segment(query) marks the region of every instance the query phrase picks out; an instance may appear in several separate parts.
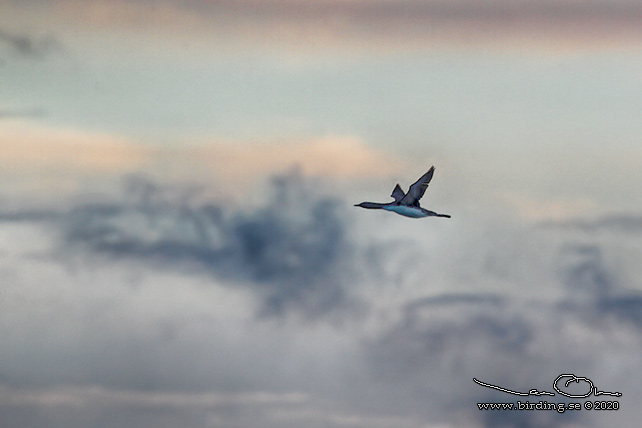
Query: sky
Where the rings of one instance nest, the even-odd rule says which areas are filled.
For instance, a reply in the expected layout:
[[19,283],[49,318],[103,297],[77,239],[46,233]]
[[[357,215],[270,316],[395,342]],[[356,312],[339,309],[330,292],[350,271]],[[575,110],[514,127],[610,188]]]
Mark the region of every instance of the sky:
[[[4,427],[431,427],[631,426],[642,416],[636,402],[642,392],[632,375],[642,367],[642,288],[639,261],[642,251],[642,124],[642,5],[633,0],[320,0],[213,0],[209,1],[37,0],[0,3],[0,374],[0,425]],[[620,410],[611,412],[479,411],[477,402],[516,402],[516,397],[474,384],[473,378],[514,390],[549,390],[562,372],[590,378],[601,390],[621,392]],[[421,205],[453,218],[414,219],[352,207],[362,201],[385,202],[397,182],[405,189],[433,164],[437,170]]]

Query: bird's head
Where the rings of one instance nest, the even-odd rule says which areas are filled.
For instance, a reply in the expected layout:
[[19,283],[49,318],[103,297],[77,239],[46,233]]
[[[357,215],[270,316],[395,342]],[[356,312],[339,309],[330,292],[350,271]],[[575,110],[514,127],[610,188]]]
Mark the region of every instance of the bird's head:
[[381,204],[374,203],[370,202],[363,202],[359,204],[355,204],[354,206],[368,209],[374,209],[381,208]]

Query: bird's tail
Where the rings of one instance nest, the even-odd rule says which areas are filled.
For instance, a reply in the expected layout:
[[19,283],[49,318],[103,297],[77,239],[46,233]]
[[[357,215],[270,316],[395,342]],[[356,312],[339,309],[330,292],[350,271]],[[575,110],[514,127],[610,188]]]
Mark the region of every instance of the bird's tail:
[[436,214],[437,217],[451,218],[451,215],[445,214]]

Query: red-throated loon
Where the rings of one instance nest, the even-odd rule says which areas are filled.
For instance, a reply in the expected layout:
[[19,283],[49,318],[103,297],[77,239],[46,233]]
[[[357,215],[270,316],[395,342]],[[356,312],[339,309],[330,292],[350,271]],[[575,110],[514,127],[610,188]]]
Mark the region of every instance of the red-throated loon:
[[415,183],[411,185],[407,194],[404,193],[399,184],[396,185],[391,195],[395,200],[389,203],[383,203],[365,202],[355,205],[356,206],[368,209],[382,209],[396,213],[407,217],[418,218],[433,216],[450,218],[451,216],[447,214],[439,214],[420,207],[419,200],[424,194],[433,176],[435,169],[433,165],[427,173],[418,179]]

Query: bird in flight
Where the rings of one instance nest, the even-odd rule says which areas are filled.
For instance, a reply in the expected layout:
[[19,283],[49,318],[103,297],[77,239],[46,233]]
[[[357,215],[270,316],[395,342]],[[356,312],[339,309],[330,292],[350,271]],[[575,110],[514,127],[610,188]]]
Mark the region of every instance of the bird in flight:
[[391,194],[395,201],[387,203],[363,202],[354,206],[370,209],[382,209],[394,212],[400,215],[413,218],[420,218],[433,216],[440,217],[450,218],[451,216],[447,214],[441,214],[425,209],[420,206],[419,201],[424,194],[433,176],[435,169],[433,165],[426,174],[418,179],[415,183],[411,185],[407,194],[405,194],[398,183]]

